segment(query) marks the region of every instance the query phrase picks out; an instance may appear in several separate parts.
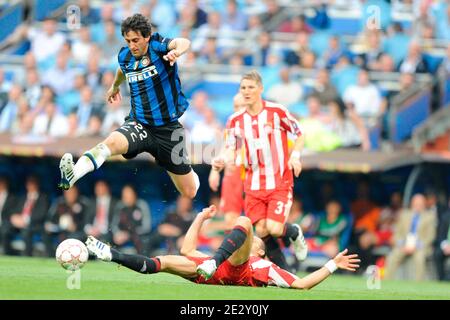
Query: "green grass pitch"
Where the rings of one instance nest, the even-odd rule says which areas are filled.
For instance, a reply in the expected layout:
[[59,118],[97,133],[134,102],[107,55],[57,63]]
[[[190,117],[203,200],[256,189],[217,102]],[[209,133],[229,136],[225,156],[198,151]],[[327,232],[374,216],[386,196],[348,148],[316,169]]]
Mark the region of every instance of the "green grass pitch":
[[257,288],[230,286],[197,285],[176,276],[167,274],[142,275],[115,264],[96,261],[89,261],[80,272],[80,289],[67,289],[67,282],[76,287],[76,282],[70,280],[71,274],[59,266],[54,259],[14,257],[4,257],[0,258],[0,299],[4,300],[19,299],[114,299],[122,300],[126,299],[185,300],[285,300],[317,300],[344,299],[348,300],[399,299],[403,300],[410,299],[441,299],[450,300],[450,283],[428,282],[382,281],[380,289],[371,290],[367,289],[366,278],[357,276],[337,275],[332,276],[311,290],[304,291],[271,287],[265,288]]

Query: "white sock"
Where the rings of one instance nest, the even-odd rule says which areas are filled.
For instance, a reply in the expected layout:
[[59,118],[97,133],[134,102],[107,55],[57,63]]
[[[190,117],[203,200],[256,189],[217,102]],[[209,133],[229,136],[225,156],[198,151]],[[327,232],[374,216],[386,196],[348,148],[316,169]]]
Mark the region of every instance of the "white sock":
[[111,151],[105,144],[101,143],[96,146],[88,151],[82,156],[79,159],[76,163],[73,170],[74,176],[73,180],[71,182],[72,184],[88,173],[97,169],[105,162],[105,160],[111,156]]

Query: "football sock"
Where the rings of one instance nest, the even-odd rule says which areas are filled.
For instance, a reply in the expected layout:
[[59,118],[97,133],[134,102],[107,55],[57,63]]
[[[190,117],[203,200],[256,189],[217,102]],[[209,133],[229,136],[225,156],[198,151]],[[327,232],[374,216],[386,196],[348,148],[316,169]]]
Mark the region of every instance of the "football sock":
[[217,267],[223,262],[227,259],[237,250],[242,246],[245,241],[247,237],[247,233],[245,229],[240,226],[236,226],[225,236],[223,241],[221,245],[213,257],[216,262]]
[[280,237],[282,240],[284,245],[287,247],[290,245],[292,239],[294,242],[297,238],[299,234],[298,229],[291,224],[289,223],[285,223],[285,225],[283,233],[281,237]]
[[88,173],[97,169],[104,163],[107,158],[111,156],[111,151],[105,144],[101,143],[86,152],[79,159],[76,163],[73,170],[74,176],[73,180],[71,180],[71,184],[75,183],[75,182]]
[[121,253],[115,249],[111,248],[112,259],[111,261],[115,262],[124,266],[130,269],[140,273],[147,274],[157,273],[160,271],[161,265],[159,258],[150,258],[140,255],[135,255],[125,254]]
[[264,241],[266,248],[266,255],[270,260],[281,268],[287,270],[288,270],[288,267],[286,259],[284,255],[281,250],[280,246],[276,239],[271,235],[269,235],[261,239]]

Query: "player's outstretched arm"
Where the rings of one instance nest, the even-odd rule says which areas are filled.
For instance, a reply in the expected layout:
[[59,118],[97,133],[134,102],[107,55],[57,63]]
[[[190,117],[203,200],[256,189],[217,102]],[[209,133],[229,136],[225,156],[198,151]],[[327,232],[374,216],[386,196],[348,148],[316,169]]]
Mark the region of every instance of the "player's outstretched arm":
[[206,257],[207,255],[197,250],[197,245],[199,233],[202,226],[205,221],[211,218],[215,215],[217,210],[215,206],[211,205],[210,207],[205,208],[199,213],[197,215],[187,232],[184,239],[183,244],[180,250],[181,255],[187,256],[198,257]]
[[191,41],[187,39],[183,38],[176,38],[172,40],[171,40],[168,47],[168,53],[162,57],[167,61],[169,61],[171,66],[173,66],[178,58],[186,52],[187,52],[190,47]]
[[335,270],[340,269],[346,270],[354,272],[359,266],[360,259],[358,259],[358,254],[351,254],[347,255],[348,250],[346,249],[336,255],[336,257],[327,262],[325,265],[318,270],[302,278],[296,280],[292,283],[291,288],[300,289],[305,289],[307,290],[312,288],[324,280],[334,272]]
[[120,89],[120,84],[125,80],[125,76],[122,71],[120,67],[119,67],[116,72],[115,78],[113,83],[109,90],[107,91],[106,95],[106,99],[109,103],[113,103],[114,101],[121,100]]

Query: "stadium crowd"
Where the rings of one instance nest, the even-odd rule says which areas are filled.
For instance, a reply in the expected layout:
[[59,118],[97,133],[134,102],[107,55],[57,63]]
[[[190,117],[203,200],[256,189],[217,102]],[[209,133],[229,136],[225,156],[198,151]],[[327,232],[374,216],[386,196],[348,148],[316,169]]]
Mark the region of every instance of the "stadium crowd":
[[[169,38],[184,37],[192,40],[191,51],[178,62],[181,70],[187,74],[194,66],[199,68],[217,65],[228,65],[231,71],[246,67],[274,70],[270,83],[266,87],[266,99],[283,104],[300,119],[303,130],[308,132],[305,149],[319,152],[351,147],[366,150],[374,149],[369,133],[376,127],[381,127],[381,138],[390,141],[387,126],[390,106],[398,97],[420,89],[418,76],[424,74],[435,75],[440,69],[450,74],[450,5],[445,0],[375,1],[296,1],[298,7],[291,8],[289,1],[264,0],[182,1],[148,1],[124,0],[116,2],[80,0],[76,3],[81,9],[81,27],[68,31],[65,15],[34,21],[26,20],[6,41],[10,47],[25,41],[22,72],[13,75],[0,66],[0,133],[8,133],[30,139],[67,137],[104,136],[121,125],[129,109],[127,98],[110,104],[105,103],[104,95],[113,82],[119,49],[125,45],[120,34],[120,21],[137,11],[150,18],[156,31]],[[33,255],[34,233],[40,234],[46,255],[53,256],[55,243],[66,238],[81,238],[92,235],[118,246],[126,245],[145,255],[160,250],[176,252],[194,215],[191,199],[180,197],[157,229],[151,229],[151,213],[145,201],[141,200],[131,184],[123,187],[121,199],[113,199],[106,181],[97,181],[94,197],[90,198],[79,194],[76,187],[64,192],[62,196],[50,203],[48,197],[39,191],[39,179],[31,176],[26,183],[26,194],[21,197],[8,193],[8,181],[0,178],[0,206],[3,253],[18,254],[12,245],[18,234],[22,235],[25,245],[24,254]],[[413,256],[417,279],[423,279],[425,264],[433,255],[439,279],[450,279],[450,272],[444,269],[450,253],[449,209],[437,207],[433,193],[413,197],[409,208],[402,208],[401,193],[392,192],[391,203],[385,206],[373,203],[369,196],[368,186],[362,182],[358,189],[359,195],[347,207],[323,189],[323,210],[311,213],[303,212],[300,194],[295,201],[289,219],[301,224],[311,249],[332,257],[345,246],[351,246],[362,258],[363,266],[382,263],[386,256],[386,275],[391,276],[407,254]],[[214,143],[221,137],[225,122],[217,114],[211,92],[197,91],[192,94],[190,107],[181,120],[195,143]],[[367,6],[374,4],[382,9],[381,20],[376,28],[366,27],[367,16],[362,13],[360,33],[350,39],[329,32],[325,38],[320,38],[331,26],[329,10],[344,5],[350,10],[366,11]],[[202,243],[214,250],[225,230],[219,217],[202,231]],[[374,73],[398,73],[398,82],[391,87],[381,86],[374,79]],[[406,25],[393,20],[388,12],[399,12],[412,11],[413,21]],[[439,41],[447,43],[445,54],[438,60],[431,55]],[[433,108],[437,110],[443,106],[436,103]],[[128,88],[124,85],[121,91],[126,93]],[[210,202],[218,202],[213,195]]]

